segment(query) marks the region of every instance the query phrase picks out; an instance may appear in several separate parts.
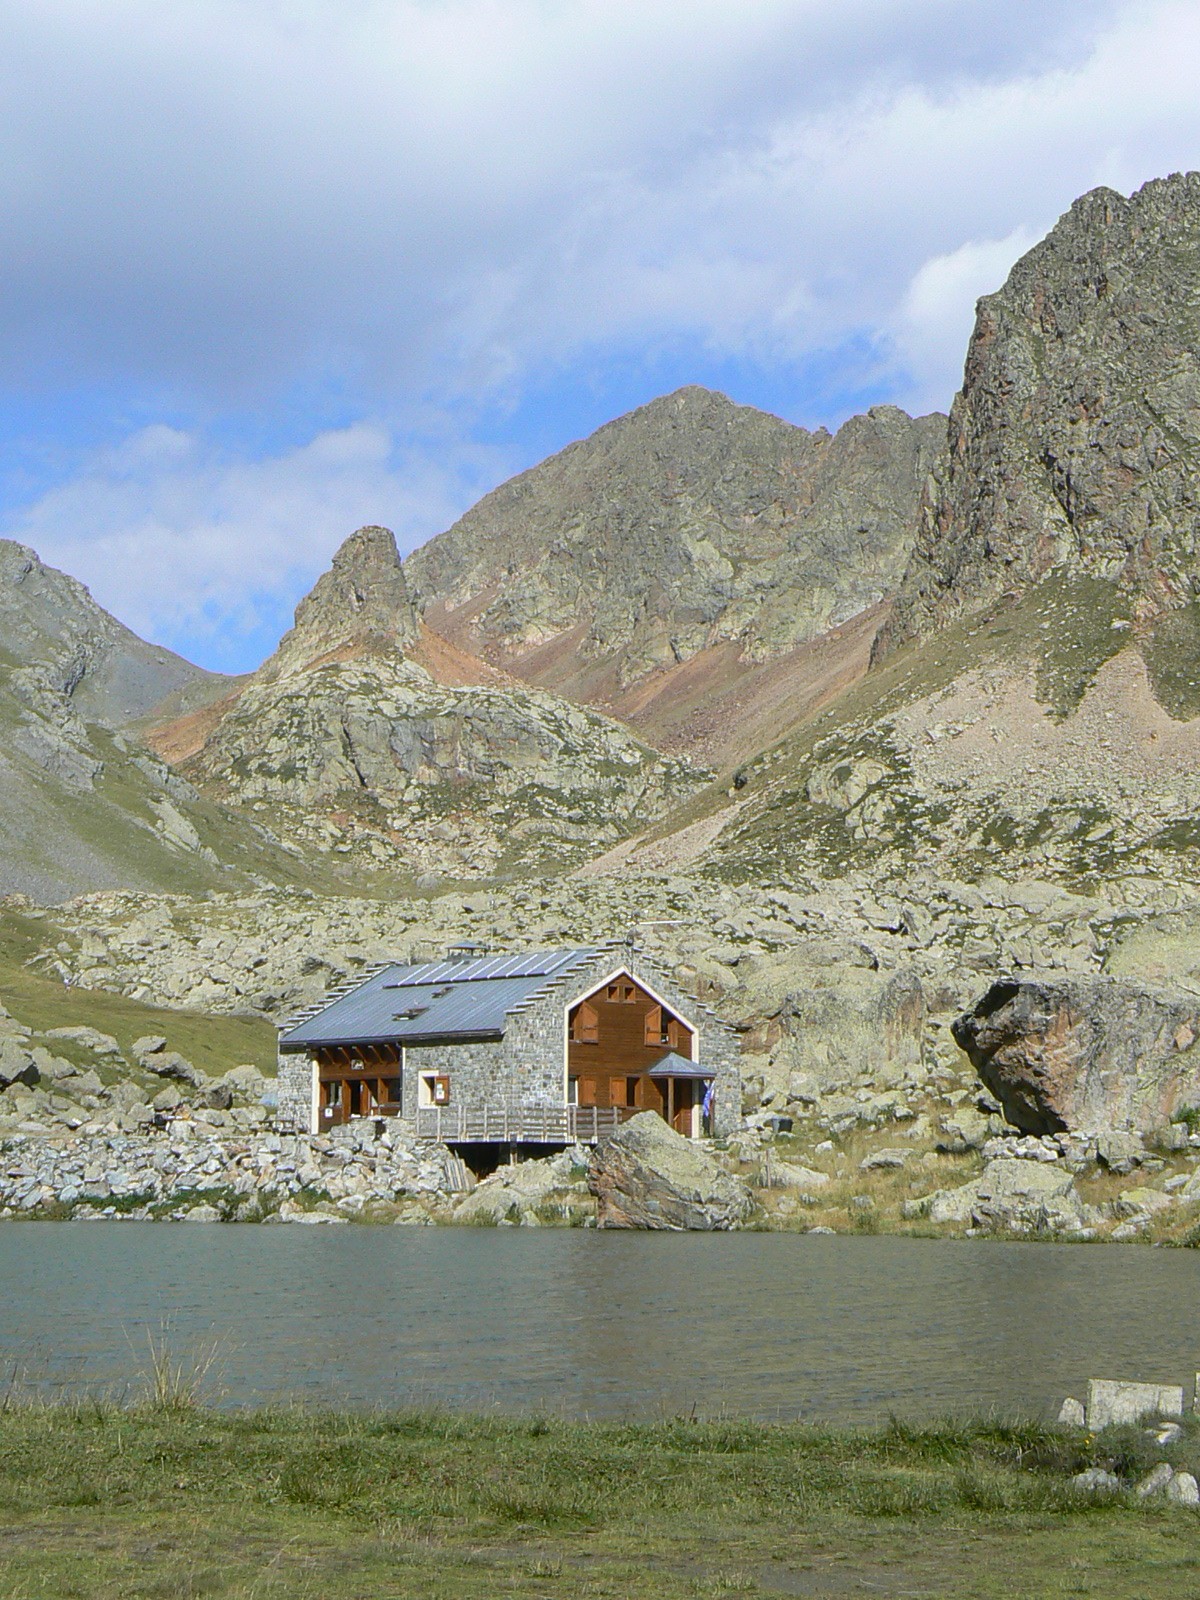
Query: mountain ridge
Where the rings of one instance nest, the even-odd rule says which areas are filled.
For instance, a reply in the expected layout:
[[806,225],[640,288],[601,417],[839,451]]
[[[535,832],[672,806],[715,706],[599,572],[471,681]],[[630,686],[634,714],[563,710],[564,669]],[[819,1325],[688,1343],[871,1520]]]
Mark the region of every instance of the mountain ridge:
[[1079,197],[1045,237],[1022,256],[999,291],[981,299],[966,357],[963,386],[951,407],[948,451],[923,499],[913,554],[876,654],[931,632],[949,620],[1022,591],[1059,567],[1112,581],[1133,596],[1135,622],[1145,623],[1194,597],[1200,577],[1200,172],[1151,181],[1128,198],[1104,187]]
[[909,418],[895,407],[876,407],[837,430],[807,430],[698,386],[688,386],[618,418],[489,493],[454,525],[406,558],[406,575],[427,624],[465,648],[529,681],[616,710],[636,685],[716,647],[735,643],[740,659],[761,663],[786,654],[888,597],[900,581],[923,483],[944,444],[945,417]]

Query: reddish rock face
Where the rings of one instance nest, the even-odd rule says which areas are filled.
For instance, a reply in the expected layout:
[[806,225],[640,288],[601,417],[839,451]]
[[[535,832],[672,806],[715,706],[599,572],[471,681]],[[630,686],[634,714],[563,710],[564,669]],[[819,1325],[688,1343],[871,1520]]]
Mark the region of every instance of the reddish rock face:
[[1063,1131],[1086,1133],[1125,1129],[1146,1133],[1164,1127],[1181,1108],[1200,1103],[1200,1051],[1192,1050],[1200,1031],[1200,1002],[1194,996],[1105,977],[1056,977],[996,981],[971,1012],[959,1017],[951,1030],[990,1091],[1000,1100],[1009,1121],[1025,1132],[1038,1135]]
[[961,389],[951,411],[948,457],[924,496],[915,547],[897,603],[876,644],[877,654],[1031,584],[1058,566],[1123,584],[1149,617],[1191,598],[1200,514],[1193,471],[1200,415],[1194,308],[1200,277],[1200,173],[1153,181],[1128,198],[1102,187],[1079,198],[1048,235],[1016,264],[1002,290],[980,301]]

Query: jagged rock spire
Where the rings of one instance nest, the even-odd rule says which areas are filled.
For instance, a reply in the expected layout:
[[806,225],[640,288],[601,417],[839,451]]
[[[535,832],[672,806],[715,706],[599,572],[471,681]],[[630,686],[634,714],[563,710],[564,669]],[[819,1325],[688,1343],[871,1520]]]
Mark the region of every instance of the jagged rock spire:
[[301,670],[316,660],[334,653],[358,653],[389,648],[402,652],[416,643],[419,628],[392,531],[373,524],[359,528],[339,548],[330,567],[296,609],[294,625],[261,671],[272,678]]

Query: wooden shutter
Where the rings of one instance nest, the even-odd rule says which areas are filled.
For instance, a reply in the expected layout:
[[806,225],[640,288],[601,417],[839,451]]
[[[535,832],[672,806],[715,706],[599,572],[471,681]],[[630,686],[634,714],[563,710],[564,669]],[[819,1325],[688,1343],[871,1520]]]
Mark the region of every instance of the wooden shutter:
[[661,1006],[653,1006],[645,1015],[645,1022],[644,1041],[647,1046],[661,1046],[663,1029],[662,1010]]
[[577,1042],[598,1043],[599,1015],[595,1008],[586,1002],[582,1002],[576,1010],[574,1036]]

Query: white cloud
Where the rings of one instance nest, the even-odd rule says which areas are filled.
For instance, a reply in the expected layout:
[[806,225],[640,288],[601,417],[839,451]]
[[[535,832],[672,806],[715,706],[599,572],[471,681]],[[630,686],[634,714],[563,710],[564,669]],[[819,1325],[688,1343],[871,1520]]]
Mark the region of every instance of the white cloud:
[[[612,330],[638,332],[649,319],[730,342],[753,325],[770,334],[779,297],[804,299],[830,257],[859,277],[867,259],[892,282],[898,206],[929,203],[948,152],[933,145],[945,96],[956,96],[968,123],[974,98],[1044,69],[1086,72],[1089,45],[1067,0],[1003,0],[964,8],[958,0],[742,0],[383,0],[279,6],[271,0],[53,1],[37,7],[0,0],[0,164],[8,189],[0,251],[0,356],[10,373],[38,373],[51,358],[67,376],[128,376],[198,389],[219,403],[330,369],[349,370],[381,394],[432,381],[468,390],[548,352],[557,357]],[[844,311],[823,285],[822,315],[801,318],[797,338],[824,337]],[[990,131],[989,169],[1004,163],[1001,124]],[[1113,0],[1089,8],[1093,31],[1115,11]],[[1116,99],[1118,120],[1138,88],[1128,84]],[[952,229],[954,194],[938,210]]]
[[504,468],[493,455],[446,439],[397,443],[381,427],[365,424],[321,433],[301,447],[253,461],[227,458],[190,433],[161,426],[146,427],[93,459],[74,479],[43,496],[9,527],[10,535],[33,546],[45,560],[81,578],[99,601],[137,631],[170,642],[185,640],[207,646],[205,658],[232,671],[255,665],[273,646],[289,619],[290,602],[311,585],[341,541],[364,522],[391,526],[402,552],[455,517]]

